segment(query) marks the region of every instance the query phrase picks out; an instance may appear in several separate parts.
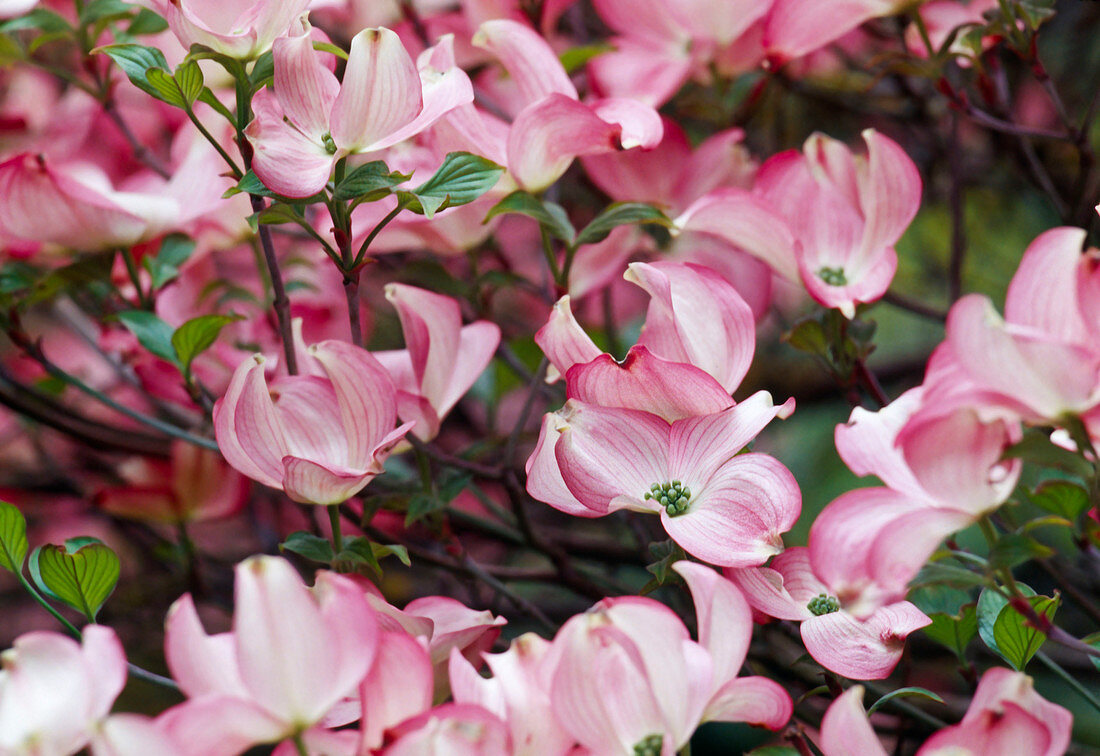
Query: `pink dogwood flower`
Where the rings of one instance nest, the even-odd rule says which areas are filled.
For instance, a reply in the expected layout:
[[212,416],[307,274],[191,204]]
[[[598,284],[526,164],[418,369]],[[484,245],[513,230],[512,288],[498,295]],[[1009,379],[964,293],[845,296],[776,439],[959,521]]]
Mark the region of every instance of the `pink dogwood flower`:
[[590,610],[567,621],[555,637],[549,696],[557,720],[591,753],[609,756],[648,753],[672,754],[684,745],[702,721],[744,721],[777,730],[787,723],[793,708],[789,695],[775,682],[759,677],[736,677],[746,655],[752,626],[750,608],[736,587],[703,565],[680,562],[674,567],[689,582],[699,621],[699,641],[693,641],[682,621],[664,605],[644,597],[621,597],[602,600]]
[[500,341],[500,327],[484,319],[463,327],[459,305],[451,298],[411,286],[393,283],[386,286],[385,295],[398,312],[407,346],[405,350],[373,353],[390,373],[397,387],[397,409],[402,420],[416,422],[413,433],[424,441],[438,436],[441,421],[478,378],[491,360]]
[[921,203],[921,179],[916,167],[898,144],[870,128],[862,133],[869,153],[856,157],[846,145],[821,134],[811,135],[801,153],[793,149],[779,154],[764,162],[757,177],[756,190],[780,212],[797,238],[797,260],[800,277],[810,295],[823,306],[840,309],[850,319],[857,303],[876,301],[887,290],[896,269],[897,257],[893,247],[913,219]]
[[776,0],[768,19],[763,42],[769,58],[778,63],[800,57],[830,44],[868,20],[900,13],[909,4],[904,0]]
[[353,36],[343,81],[339,83],[313,47],[309,23],[302,17],[293,34],[274,43],[274,86],[256,94],[251,105],[256,116],[245,132],[255,152],[252,169],[271,190],[288,197],[308,197],[323,189],[336,162],[347,155],[380,150],[415,136],[453,108],[473,100],[472,87],[466,74],[455,66],[450,37],[422,53],[415,65],[396,34],[385,28],[366,29]]
[[825,584],[812,569],[808,549],[796,546],[775,557],[768,567],[730,570],[728,574],[741,588],[754,609],[775,618],[801,622],[800,631],[804,645],[812,657],[825,668],[850,679],[881,679],[889,676],[901,657],[905,639],[910,633],[931,623],[931,619],[909,602],[901,601],[877,609],[863,620],[844,610],[835,591]]
[[[774,458],[760,453],[738,453],[770,421],[787,407],[773,407],[769,393],[761,391],[739,404],[721,412],[669,421],[659,415],[641,410],[600,406],[570,399],[562,410],[543,421],[559,434],[552,447],[561,484],[550,471],[528,477],[528,491],[538,499],[571,513],[597,517],[622,509],[659,515],[667,533],[691,554],[710,563],[726,566],[756,566],[783,549],[781,535],[795,523],[801,507],[800,491],[790,472]],[[549,452],[545,437],[528,464],[533,466]]]
[[408,422],[396,429],[396,389],[388,372],[369,352],[342,341],[325,341],[310,347],[308,364],[317,374],[282,377],[268,383],[265,374],[266,359],[259,353],[239,364],[224,396],[214,404],[215,437],[226,461],[241,473],[265,485],[282,490],[297,502],[328,505],[347,500],[383,471],[384,460],[414,423]]
[[191,754],[231,756],[254,744],[274,742],[297,735],[321,721],[343,698],[355,692],[373,664],[379,649],[380,632],[377,618],[357,584],[332,572],[319,572],[314,588],[308,588],[289,563],[281,558],[261,556],[247,559],[236,567],[235,604],[232,632],[210,636],[205,633],[189,593],[175,603],[167,616],[165,650],[169,669],[188,700],[160,715],[164,727]]
[[186,51],[196,44],[205,46],[230,57],[245,60],[255,59],[271,48],[274,40],[286,34],[293,21],[309,7],[310,0],[142,0],[141,4],[148,6],[164,17]]
[[42,754],[73,755],[87,745],[109,713],[126,680],[127,666],[124,652],[113,630],[97,625],[90,625],[83,630],[83,637],[80,643],[58,633],[41,631],[23,634],[15,640],[12,648],[0,654],[0,751],[7,756],[38,756]]
[[[1021,673],[998,667],[985,671],[962,722],[934,733],[917,751],[917,756],[1001,756],[1005,754],[1033,754],[1037,756],[1057,756],[1065,752],[1070,743],[1072,716],[1069,711],[1044,699],[1034,691],[1031,678]],[[888,753],[876,736],[862,706],[863,688],[857,685],[850,688],[831,704],[822,722],[820,746],[825,756],[884,756]]]
[[504,723],[488,711],[476,705],[451,703],[442,705],[404,722],[392,729],[394,741],[380,752],[382,756],[495,756],[512,753],[510,734]]
[[534,192],[547,188],[561,176],[577,156],[654,146],[660,141],[662,130],[660,118],[652,107],[628,98],[611,98],[582,103],[576,89],[555,53],[538,33],[521,23],[506,19],[493,19],[482,24],[473,38],[473,44],[494,56],[508,72],[518,106],[510,125],[469,105],[456,108],[442,122],[474,152],[505,161],[511,176],[521,187]]

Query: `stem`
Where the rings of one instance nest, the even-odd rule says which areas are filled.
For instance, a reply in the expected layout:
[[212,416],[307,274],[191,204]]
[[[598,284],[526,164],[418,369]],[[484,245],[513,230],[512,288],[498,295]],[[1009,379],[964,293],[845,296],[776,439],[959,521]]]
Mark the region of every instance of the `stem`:
[[891,291],[887,291],[882,297],[882,301],[893,306],[931,320],[942,323],[946,322],[946,313],[929,306],[919,301]]
[[[273,295],[272,305],[275,313],[286,361],[288,375],[297,375],[298,368],[293,339],[290,311],[290,303],[274,249],[269,229],[260,223],[258,231],[264,258],[270,277]],[[250,195],[252,209],[257,215],[265,209],[265,200],[257,195]]]
[[385,226],[391,221],[404,209],[404,204],[400,203],[376,225],[369,233],[357,252],[353,262],[353,267],[357,267],[362,264],[370,245]]
[[341,528],[340,513],[340,509],[339,504],[334,504],[327,507],[331,525],[335,553],[339,554],[343,549],[343,540]]
[[189,118],[203,137],[211,144],[227,164],[230,168],[234,178],[239,180],[244,174],[233,159],[203,125],[194,113],[191,107],[187,107],[185,111]]
[[309,756],[308,750],[304,742],[301,731],[292,736],[292,742],[294,743],[298,756]]
[[1040,651],[1036,653],[1036,658],[1065,682],[1094,708],[1100,711],[1100,699],[1098,699],[1084,686],[1063,668],[1042,652]]
[[544,227],[540,226],[540,233],[542,242],[542,246],[545,258],[559,294],[563,292],[564,288],[562,284],[562,273],[558,266],[551,239],[548,233]]
[[127,272],[132,284],[134,285],[138,299],[138,304],[141,309],[150,309],[151,303],[144,291],[141,284],[139,272],[131,248],[124,247],[120,249],[120,253],[124,261]]

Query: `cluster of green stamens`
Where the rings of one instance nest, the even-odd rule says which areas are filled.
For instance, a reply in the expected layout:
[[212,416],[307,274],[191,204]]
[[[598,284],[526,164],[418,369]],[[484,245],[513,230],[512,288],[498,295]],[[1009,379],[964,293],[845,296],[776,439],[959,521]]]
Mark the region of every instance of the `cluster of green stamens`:
[[662,734],[652,734],[645,737],[633,746],[633,750],[634,756],[660,756],[662,749],[664,738]]
[[817,272],[817,277],[827,284],[834,286],[845,286],[848,282],[843,267],[826,267],[820,268]]
[[646,500],[654,500],[661,505],[670,516],[680,515],[687,511],[691,497],[691,490],[677,479],[673,481],[660,484],[654,483],[648,492],[643,495]]
[[840,610],[840,605],[838,599],[824,594],[820,594],[808,602],[807,609],[816,616],[834,613]]
[[334,155],[338,149],[333,138],[330,134],[326,133],[321,139],[326,150],[330,155]]

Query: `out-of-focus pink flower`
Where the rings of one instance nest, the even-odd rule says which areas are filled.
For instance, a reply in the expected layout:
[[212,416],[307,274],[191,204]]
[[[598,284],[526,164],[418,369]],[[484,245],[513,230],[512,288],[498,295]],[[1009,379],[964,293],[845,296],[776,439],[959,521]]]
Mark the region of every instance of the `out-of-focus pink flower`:
[[1035,692],[1032,679],[1025,674],[996,666],[983,675],[965,716],[959,724],[941,730],[929,738],[918,752],[924,756],[946,753],[964,752],[978,756],[993,756],[1010,753],[1025,753],[1040,756],[1058,756],[1064,753],[1071,742],[1072,714],[1064,708],[1044,699]]
[[510,734],[504,723],[488,711],[477,705],[452,703],[442,705],[400,724],[391,731],[395,741],[381,751],[381,756],[498,756],[512,753]]
[[99,727],[93,737],[91,744],[91,756],[149,756],[153,753],[157,756],[184,756],[184,749],[180,748],[159,723],[147,717],[135,714],[122,713],[109,716]]
[[449,673],[454,700],[459,703],[476,704],[493,713],[508,725],[511,734],[515,756],[562,756],[571,752],[574,744],[573,738],[556,718],[550,700],[550,676],[554,660],[551,643],[532,633],[527,633],[514,640],[506,653],[483,655],[492,674],[490,678],[482,677],[474,666],[456,650],[451,653]]
[[293,20],[310,6],[309,0],[141,0],[141,4],[146,5],[165,17],[171,29],[186,50],[195,44],[200,44],[228,56],[242,60],[252,60],[270,49],[274,40],[286,34]]
[[451,298],[411,286],[395,283],[386,286],[385,295],[398,312],[407,346],[405,350],[374,353],[390,373],[397,387],[397,411],[402,420],[416,422],[413,433],[421,439],[428,440],[438,435],[441,421],[489,364],[500,340],[500,328],[490,321],[479,321],[463,327],[459,305]]
[[472,85],[464,72],[455,67],[450,37],[422,53],[416,65],[395,33],[385,28],[365,29],[353,37],[343,81],[339,83],[313,47],[309,23],[303,17],[292,36],[277,41],[274,46],[274,87],[260,91],[253,100],[254,119],[245,131],[255,151],[253,170],[271,190],[290,197],[306,197],[323,190],[335,161],[350,154],[381,150],[418,134],[450,110],[473,99]]
[[[917,752],[918,756],[947,756],[957,754],[972,756],[1001,756],[1005,754],[1026,754],[1038,756],[1057,756],[1065,752],[1071,737],[1072,715],[1062,707],[1047,701],[1035,692],[1030,677],[1004,668],[996,667],[985,671],[962,722],[934,733]],[[822,722],[820,746],[825,756],[886,756],[887,752],[878,740],[864,712],[862,686],[853,686],[831,704]]]
[[334,573],[319,572],[315,586],[308,589],[288,562],[278,557],[253,557],[237,565],[233,632],[207,636],[189,594],[176,601],[167,617],[165,649],[169,670],[189,700],[165,712],[159,719],[170,735],[191,754],[211,756],[236,754],[253,744],[274,742],[299,734],[318,722],[346,696],[353,694],[372,666],[379,648],[380,631],[377,618],[357,584]]
[[706,721],[744,721],[779,730],[791,716],[791,698],[775,682],[757,677],[736,677],[747,652],[752,623],[749,607],[735,586],[705,566],[680,562],[675,567],[689,583],[699,619],[699,642],[692,641],[682,621],[664,605],[643,597],[623,597],[602,600],[587,613],[570,618],[555,637],[551,657],[555,662],[549,694],[553,710],[562,726],[592,754],[673,753],[685,744],[699,724]]
[[843,608],[838,595],[817,576],[811,566],[808,550],[802,546],[789,549],[775,558],[768,567],[730,570],[728,574],[739,585],[754,608],[772,618],[801,621],[800,630],[804,645],[813,658],[825,668],[850,679],[881,679],[887,677],[899,662],[907,635],[932,621],[912,604],[903,600],[877,609],[863,620]]
[[22,240],[56,244],[73,249],[91,251],[115,247],[126,247],[152,238],[174,227],[178,220],[180,205],[171,196],[164,196],[163,180],[159,192],[116,191],[105,174],[94,166],[72,163],[56,166],[43,157],[26,153],[15,156],[0,165],[0,230],[4,235]]
[[908,4],[906,0],[775,0],[765,28],[763,44],[770,59],[777,63],[797,58],[824,47],[870,19],[896,14],[904,9]]
[[800,510],[801,495],[791,473],[770,455],[738,453],[772,419],[788,410],[786,406],[774,407],[768,392],[760,392],[725,412],[670,421],[646,411],[603,407],[570,399],[562,410],[548,418],[559,435],[553,448],[562,486],[550,475],[528,477],[528,491],[536,498],[571,513],[597,517],[622,509],[658,514],[669,536],[696,557],[721,566],[755,566],[782,550],[782,534],[794,524]]
[[31,632],[16,638],[12,648],[2,654],[3,667],[0,671],[0,752],[12,756],[37,756],[41,754],[72,755],[87,745],[100,724],[108,715],[115,699],[124,687],[127,671],[125,654],[113,630],[97,625],[90,625],[84,629],[81,643],[55,632]]
[[7,19],[19,16],[29,11],[37,5],[39,0],[0,0],[0,18]]
[[385,458],[414,423],[393,428],[396,418],[396,390],[388,372],[369,352],[341,341],[325,341],[310,347],[308,362],[316,374],[280,377],[269,384],[264,374],[266,359],[258,354],[240,363],[226,393],[214,406],[215,435],[225,460],[243,474],[270,487],[281,489],[296,502],[331,505],[353,496],[382,471]]
[[204,449],[181,440],[172,442],[170,462],[143,458],[132,458],[120,466],[119,473],[129,485],[102,490],[96,496],[96,503],[113,514],[129,518],[173,522],[197,521],[226,517],[239,511],[245,504],[248,486],[246,478],[226,464],[219,452]]
[[914,164],[897,143],[869,128],[862,133],[869,152],[866,156],[854,156],[846,145],[821,134],[814,134],[806,141],[803,151],[789,150],[766,160],[757,177],[756,190],[784,216],[797,241],[797,263],[802,282],[812,297],[824,306],[840,309],[848,318],[853,317],[856,303],[876,301],[887,290],[896,269],[897,257],[893,247],[912,220],[920,206],[921,178]]
[[580,102],[577,91],[553,50],[538,33],[521,23],[506,19],[495,19],[483,23],[474,36],[473,44],[487,51],[499,61],[510,75],[519,106],[510,127],[471,106],[458,107],[444,119],[448,127],[474,151],[494,159],[504,158],[511,175],[520,186],[531,191],[541,191],[558,179],[577,156],[640,147],[652,147],[660,141],[663,126],[655,110],[639,101],[625,98],[610,98],[587,103]]
[[[933,0],[918,6],[917,11],[920,15],[933,50],[938,51],[946,43],[952,32],[960,30],[949,50],[953,54],[959,56],[959,64],[963,66],[969,65],[969,58],[974,57],[974,51],[960,41],[959,37],[964,31],[960,27],[971,25],[982,25],[986,24],[983,14],[998,7],[997,0],[971,0],[968,4],[957,0]],[[907,28],[905,36],[907,46],[911,54],[927,58],[929,51],[920,30],[914,22]],[[983,49],[990,47],[996,41],[991,37],[985,37],[982,41]]]
[[961,298],[949,312],[945,346],[952,364],[969,384],[967,393],[952,392],[952,381],[944,380],[935,393],[947,393],[987,410],[998,407],[1016,414],[1028,422],[1061,424],[1065,415],[1085,415],[1100,404],[1100,349],[1095,348],[1100,322],[1096,317],[1100,304],[1094,255],[1081,254],[1086,234],[1082,229],[1060,227],[1041,234],[1030,244],[1010,285],[1003,320],[986,297],[974,294]]
[[[616,34],[611,40],[614,50],[596,57],[589,63],[588,70],[596,88],[605,95],[636,98],[657,107],[668,101],[691,76],[708,82],[714,69],[724,75],[738,73],[759,60],[764,54],[759,42],[760,23],[772,7],[772,0],[692,0],[688,3],[681,0],[597,0],[594,4],[598,14]],[[722,65],[737,61],[741,66]]]

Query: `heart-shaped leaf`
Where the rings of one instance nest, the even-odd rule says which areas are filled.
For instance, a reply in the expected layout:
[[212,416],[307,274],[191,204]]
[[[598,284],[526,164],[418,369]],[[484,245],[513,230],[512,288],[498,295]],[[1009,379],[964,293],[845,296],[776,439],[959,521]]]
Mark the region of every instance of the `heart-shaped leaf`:
[[25,558],[29,547],[26,535],[26,522],[20,510],[10,503],[0,501],[0,567],[16,573],[21,573]]
[[[1030,660],[1046,641],[1046,634],[1033,627],[1013,606],[1007,605],[1001,609],[995,622],[993,630],[998,652],[1018,670],[1022,671]],[[1034,596],[1027,598],[1037,615],[1052,619],[1060,602],[1060,597],[1056,594],[1054,597]]]
[[90,621],[94,621],[98,612],[116,586],[120,571],[119,557],[107,546],[95,539],[87,538],[69,539],[64,545],[49,544],[35,549],[30,558],[30,572],[37,586],[50,596],[83,613]]

